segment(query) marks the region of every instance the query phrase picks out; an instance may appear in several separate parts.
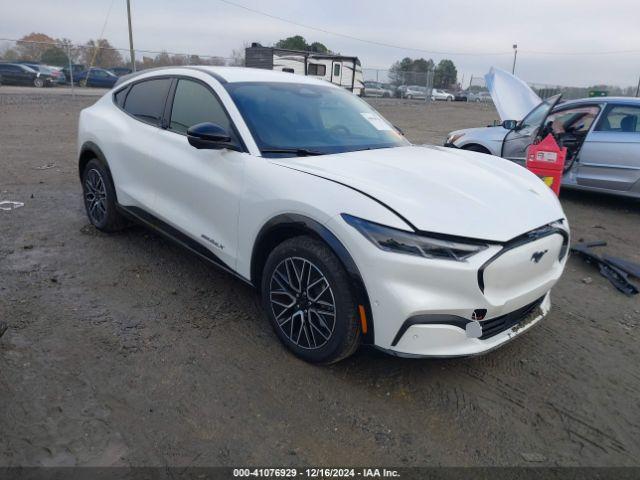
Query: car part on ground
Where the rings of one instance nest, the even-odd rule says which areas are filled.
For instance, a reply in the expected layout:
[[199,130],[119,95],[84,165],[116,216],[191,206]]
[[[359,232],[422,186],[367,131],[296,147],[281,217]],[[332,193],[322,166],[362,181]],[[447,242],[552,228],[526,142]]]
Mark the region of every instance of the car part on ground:
[[[592,242],[579,242],[571,247],[571,251],[579,255],[588,263],[592,264],[598,268],[601,275],[609,280],[613,286],[628,297],[639,293],[638,287],[629,280],[629,272],[620,266],[620,259],[615,259],[611,261],[611,257],[601,257],[591,251],[593,247],[605,246],[608,244],[604,241],[596,241]],[[639,266],[635,264],[630,265],[624,260],[623,264],[628,270],[630,266],[636,277],[638,272],[633,268]]]

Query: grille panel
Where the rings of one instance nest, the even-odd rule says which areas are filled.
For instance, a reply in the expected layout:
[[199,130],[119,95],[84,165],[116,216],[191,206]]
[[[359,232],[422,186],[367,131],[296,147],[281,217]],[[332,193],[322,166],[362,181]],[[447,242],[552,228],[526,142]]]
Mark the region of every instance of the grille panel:
[[504,315],[481,322],[482,330],[482,335],[479,339],[484,340],[490,338],[515,326],[523,321],[543,302],[544,295],[535,301],[519,309]]

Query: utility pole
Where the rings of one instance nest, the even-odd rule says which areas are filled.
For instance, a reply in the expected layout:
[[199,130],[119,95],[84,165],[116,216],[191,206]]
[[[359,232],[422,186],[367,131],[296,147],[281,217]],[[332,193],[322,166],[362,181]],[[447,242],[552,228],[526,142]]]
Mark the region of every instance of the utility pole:
[[130,0],[127,0],[127,5],[128,25],[129,41],[130,47],[131,67],[133,72],[137,71],[136,70],[135,59],[135,53],[133,45],[132,25],[131,16]]
[[517,54],[517,44],[513,44],[514,55],[513,62],[512,70],[512,74],[515,75],[516,62]]

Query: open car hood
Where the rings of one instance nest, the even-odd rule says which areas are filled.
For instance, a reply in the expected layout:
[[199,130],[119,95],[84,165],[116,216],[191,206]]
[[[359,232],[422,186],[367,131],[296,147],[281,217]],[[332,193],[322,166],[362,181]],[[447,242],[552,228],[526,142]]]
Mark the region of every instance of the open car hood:
[[521,120],[542,101],[525,82],[513,75],[499,68],[492,67],[489,72],[485,77],[486,85],[491,95],[501,120]]

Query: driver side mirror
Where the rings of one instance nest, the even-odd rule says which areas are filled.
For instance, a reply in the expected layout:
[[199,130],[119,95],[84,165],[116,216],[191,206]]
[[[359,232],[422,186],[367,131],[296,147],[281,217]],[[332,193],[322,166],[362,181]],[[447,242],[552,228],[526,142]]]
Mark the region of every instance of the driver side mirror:
[[514,120],[506,120],[502,122],[502,127],[508,130],[515,130],[518,126],[518,121]]
[[187,137],[190,145],[198,149],[213,149],[217,150],[222,149],[239,150],[239,147],[231,141],[231,137],[227,130],[219,125],[209,122],[205,122],[194,125],[187,130]]

